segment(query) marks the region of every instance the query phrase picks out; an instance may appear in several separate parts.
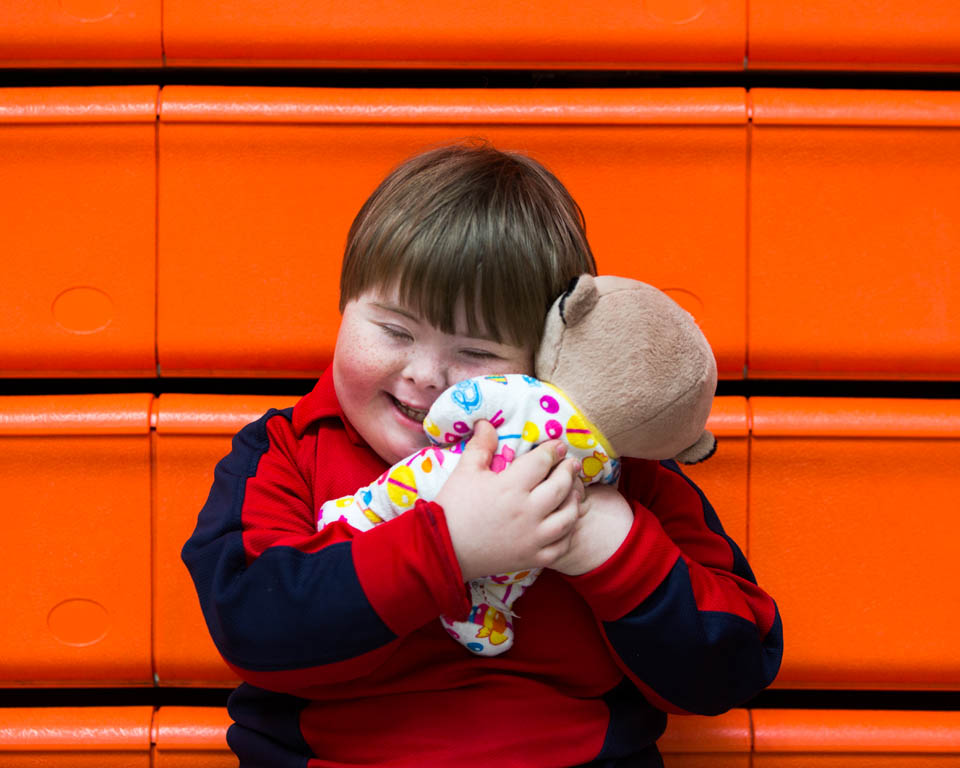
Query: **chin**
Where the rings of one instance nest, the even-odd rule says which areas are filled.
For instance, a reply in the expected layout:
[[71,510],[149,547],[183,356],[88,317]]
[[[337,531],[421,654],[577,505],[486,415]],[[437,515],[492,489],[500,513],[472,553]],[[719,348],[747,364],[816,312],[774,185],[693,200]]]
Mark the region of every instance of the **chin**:
[[394,464],[427,446],[428,442],[424,434],[421,440],[412,435],[408,438],[399,436],[389,442],[375,447],[375,450],[381,458],[389,464]]

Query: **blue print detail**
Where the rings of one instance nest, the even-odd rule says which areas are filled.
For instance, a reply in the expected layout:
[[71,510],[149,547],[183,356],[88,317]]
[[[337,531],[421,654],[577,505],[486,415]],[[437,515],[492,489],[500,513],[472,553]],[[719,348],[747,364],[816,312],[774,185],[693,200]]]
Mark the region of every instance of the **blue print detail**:
[[528,375],[522,375],[523,380],[531,387],[537,387],[541,386],[541,382],[537,379]]
[[606,482],[611,485],[616,485],[619,480],[621,472],[621,463],[619,459],[613,459],[610,470],[611,476],[609,481]]
[[372,493],[369,488],[365,488],[362,490],[361,497],[362,503],[368,508],[372,499]]
[[451,396],[454,402],[467,414],[471,413],[479,408],[482,399],[479,388],[476,382],[468,379],[457,383]]

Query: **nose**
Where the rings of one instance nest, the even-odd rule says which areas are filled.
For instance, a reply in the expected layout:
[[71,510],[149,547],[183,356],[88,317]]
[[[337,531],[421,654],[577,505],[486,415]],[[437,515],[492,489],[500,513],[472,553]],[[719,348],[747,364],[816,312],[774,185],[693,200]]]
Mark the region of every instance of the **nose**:
[[403,372],[404,377],[421,389],[443,391],[447,386],[447,367],[441,356],[428,350],[419,349],[412,352],[406,362]]

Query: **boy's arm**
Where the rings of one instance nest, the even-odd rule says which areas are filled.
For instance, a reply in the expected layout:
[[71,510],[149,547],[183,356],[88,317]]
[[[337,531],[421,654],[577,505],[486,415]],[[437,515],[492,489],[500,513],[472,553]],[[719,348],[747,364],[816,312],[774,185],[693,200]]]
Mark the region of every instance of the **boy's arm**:
[[774,601],[758,586],[749,565],[736,544],[726,536],[709,502],[674,462],[643,462],[626,460],[620,489],[633,508],[634,521],[626,540],[602,566],[568,580],[589,603],[620,666],[655,706],[674,713],[718,714],[745,702],[772,682],[778,670],[782,653],[782,624]]
[[[398,639],[442,614],[460,616],[469,606],[442,512],[422,503],[408,513],[365,533],[338,522],[317,532],[313,494],[328,491],[322,479],[312,477],[312,455],[321,440],[326,455],[337,456],[337,449],[352,450],[342,429],[321,429],[316,440],[300,440],[294,435],[289,410],[272,411],[236,434],[231,452],[217,465],[213,487],[182,554],[195,583],[209,631],[226,662],[246,681],[271,690],[289,691],[364,676],[392,654]],[[371,461],[370,474],[356,483],[375,477],[381,469]],[[331,467],[331,473],[344,472],[343,468]]]

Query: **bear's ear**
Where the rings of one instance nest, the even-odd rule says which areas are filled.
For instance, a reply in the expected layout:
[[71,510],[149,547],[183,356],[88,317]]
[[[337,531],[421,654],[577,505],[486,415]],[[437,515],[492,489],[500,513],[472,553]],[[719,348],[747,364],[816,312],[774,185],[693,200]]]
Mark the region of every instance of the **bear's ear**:
[[704,430],[697,441],[692,445],[682,451],[675,457],[678,462],[689,465],[698,463],[705,461],[713,456],[717,449],[717,441],[715,437],[711,432]]
[[589,274],[584,274],[573,279],[560,300],[559,311],[562,322],[568,327],[576,325],[591,311],[598,301],[599,293],[593,276]]

